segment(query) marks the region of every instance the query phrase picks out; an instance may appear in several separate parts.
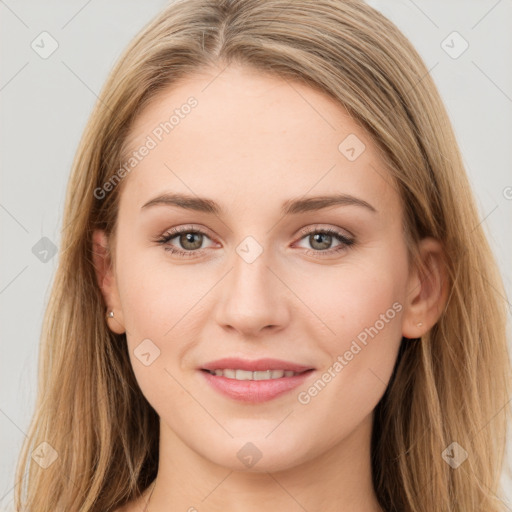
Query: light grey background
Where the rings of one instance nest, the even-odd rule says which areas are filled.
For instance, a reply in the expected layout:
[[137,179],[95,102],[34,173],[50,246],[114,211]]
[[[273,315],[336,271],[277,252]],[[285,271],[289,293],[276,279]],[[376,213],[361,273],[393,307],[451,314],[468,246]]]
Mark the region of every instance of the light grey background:
[[[12,510],[15,462],[33,410],[37,381],[37,356],[42,317],[51,281],[58,263],[56,255],[44,264],[31,250],[45,236],[58,247],[65,187],[76,148],[98,93],[120,52],[141,27],[167,4],[162,0],[87,0],[46,1],[0,0],[0,97],[2,109],[1,126],[0,224],[1,228],[0,303],[1,346],[0,367],[0,510]],[[510,227],[512,218],[512,153],[512,0],[368,0],[370,4],[379,9],[402,29],[419,51],[438,86],[452,120],[478,203],[481,218],[501,268],[510,305],[512,285],[512,240]],[[43,52],[40,33],[47,31],[58,44],[57,50],[45,60],[30,46],[34,40]],[[457,58],[450,57],[443,47],[453,53],[462,48],[463,41],[452,31],[457,31],[470,47]],[[510,479],[504,479],[510,501],[512,494]],[[45,39],[44,48],[50,49],[50,39]]]

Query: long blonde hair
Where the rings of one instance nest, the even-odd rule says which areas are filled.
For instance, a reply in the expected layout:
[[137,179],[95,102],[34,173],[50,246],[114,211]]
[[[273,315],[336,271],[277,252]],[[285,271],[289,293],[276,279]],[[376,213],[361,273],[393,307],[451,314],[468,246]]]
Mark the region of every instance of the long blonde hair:
[[[450,290],[447,304],[437,324],[420,340],[403,340],[390,384],[376,409],[372,441],[372,476],[379,502],[386,511],[474,511],[497,512],[505,509],[497,496],[504,458],[511,368],[506,338],[506,307],[504,287],[478,215],[474,199],[446,110],[421,58],[401,32],[380,13],[359,0],[180,0],[172,3],[131,42],[109,77],[87,125],[75,159],[67,191],[58,267],[42,329],[36,409],[17,469],[16,510],[45,511],[109,511],[138,496],[157,475],[159,437],[158,416],[140,391],[130,365],[125,335],[112,334],[105,321],[105,305],[97,283],[91,257],[93,228],[115,232],[120,185],[100,200],[93,192],[114,177],[122,160],[123,145],[135,117],[160,90],[199,71],[238,63],[287,80],[297,80],[327,94],[343,105],[374,141],[401,195],[408,247],[415,263],[418,240],[430,235],[443,243]],[[453,441],[468,453],[467,459],[455,469],[443,457]]]

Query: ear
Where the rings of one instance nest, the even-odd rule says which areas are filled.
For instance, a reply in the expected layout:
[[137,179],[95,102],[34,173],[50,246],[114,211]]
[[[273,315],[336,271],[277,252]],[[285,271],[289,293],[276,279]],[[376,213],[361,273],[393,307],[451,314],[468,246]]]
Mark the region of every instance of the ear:
[[433,327],[441,315],[446,305],[448,294],[448,281],[443,249],[439,241],[430,237],[421,240],[418,247],[418,252],[421,264],[419,269],[416,265],[411,270],[408,282],[407,296],[405,302],[405,309],[402,319],[402,336],[409,339],[419,338]]
[[108,238],[103,230],[94,230],[92,240],[92,253],[97,281],[107,306],[107,311],[114,311],[114,318],[105,317],[111,331],[117,334],[123,334],[125,331],[123,315],[119,294],[116,282],[116,278],[111,255]]

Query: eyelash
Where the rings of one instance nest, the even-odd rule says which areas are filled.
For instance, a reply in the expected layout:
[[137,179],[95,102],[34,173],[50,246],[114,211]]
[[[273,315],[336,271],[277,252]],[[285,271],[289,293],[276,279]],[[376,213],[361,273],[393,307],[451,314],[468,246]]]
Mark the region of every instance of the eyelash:
[[[312,234],[326,234],[334,237],[342,243],[335,248],[326,250],[303,249],[306,254],[312,254],[316,257],[324,257],[324,255],[331,255],[347,249],[351,246],[355,244],[355,240],[348,238],[336,230],[329,228],[313,230],[308,230],[305,228],[300,231],[302,236],[300,240]],[[201,234],[209,238],[207,233],[199,229],[193,229],[187,226],[177,228],[173,228],[161,236],[156,238],[154,241],[163,246],[179,235],[185,233]],[[205,249],[184,251],[171,246],[167,246],[163,249],[173,254],[182,257],[199,257]]]

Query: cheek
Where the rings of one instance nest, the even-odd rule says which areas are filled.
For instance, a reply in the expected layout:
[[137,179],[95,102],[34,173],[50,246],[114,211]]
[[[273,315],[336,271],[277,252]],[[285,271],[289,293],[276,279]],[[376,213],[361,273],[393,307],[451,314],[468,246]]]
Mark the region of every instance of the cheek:
[[373,410],[385,391],[393,370],[401,340],[401,324],[406,276],[402,269],[407,269],[406,259],[401,259],[402,255],[393,254],[386,258],[386,252],[380,252],[380,259],[367,260],[365,264],[352,265],[340,270],[338,275],[325,281],[324,287],[311,287],[309,298],[321,314],[322,321],[329,327],[329,334],[314,337],[314,329],[309,332],[326,355],[325,362],[315,383],[304,391],[298,400],[312,413],[316,410],[319,414],[326,410],[334,423],[340,422],[340,410],[347,421],[356,422]]
[[125,256],[119,263],[119,271],[118,275],[120,295],[127,332],[134,338],[139,337],[153,337],[160,339],[168,333],[167,338],[171,335],[169,331],[178,326],[194,303],[198,301],[204,292],[202,282],[190,265],[178,265],[166,260],[164,249],[154,247],[150,249],[144,248],[124,252]]
[[[321,344],[331,355],[347,348],[352,340],[361,334],[360,339],[364,342],[365,332],[376,324],[378,330],[387,333],[392,330],[400,333],[400,311],[403,307],[404,292],[406,281],[406,274],[401,270],[406,268],[406,263],[380,252],[378,258],[367,258],[363,261],[351,262],[337,268],[328,268],[316,273],[313,279],[295,281],[295,288],[300,296],[305,298],[305,302],[316,315],[317,321],[308,322],[317,329],[320,325],[322,332],[321,339],[326,340]],[[314,339],[319,339],[318,330],[310,333],[318,332]]]
[[171,402],[178,407],[186,407],[190,402],[190,397],[178,383],[182,380],[178,366],[184,353],[191,348],[188,340],[199,339],[192,326],[194,315],[199,310],[197,305],[191,310],[204,294],[202,283],[193,279],[193,273],[184,272],[184,267],[157,264],[141,251],[138,256],[133,252],[119,264],[119,288],[131,364],[138,384],[143,394],[156,411],[166,411]]
[[[205,308],[208,301],[208,291],[212,289],[217,279],[211,270],[204,269],[202,273],[189,264],[185,265],[173,264],[155,251],[142,250],[137,254],[134,250],[119,264],[119,287],[131,363],[138,382],[143,392],[155,408],[163,405],[152,402],[172,398],[179,401],[183,390],[172,378],[173,374],[178,378],[187,360],[186,355],[202,338],[201,332],[209,316]],[[187,394],[183,393],[183,401],[187,402]]]

